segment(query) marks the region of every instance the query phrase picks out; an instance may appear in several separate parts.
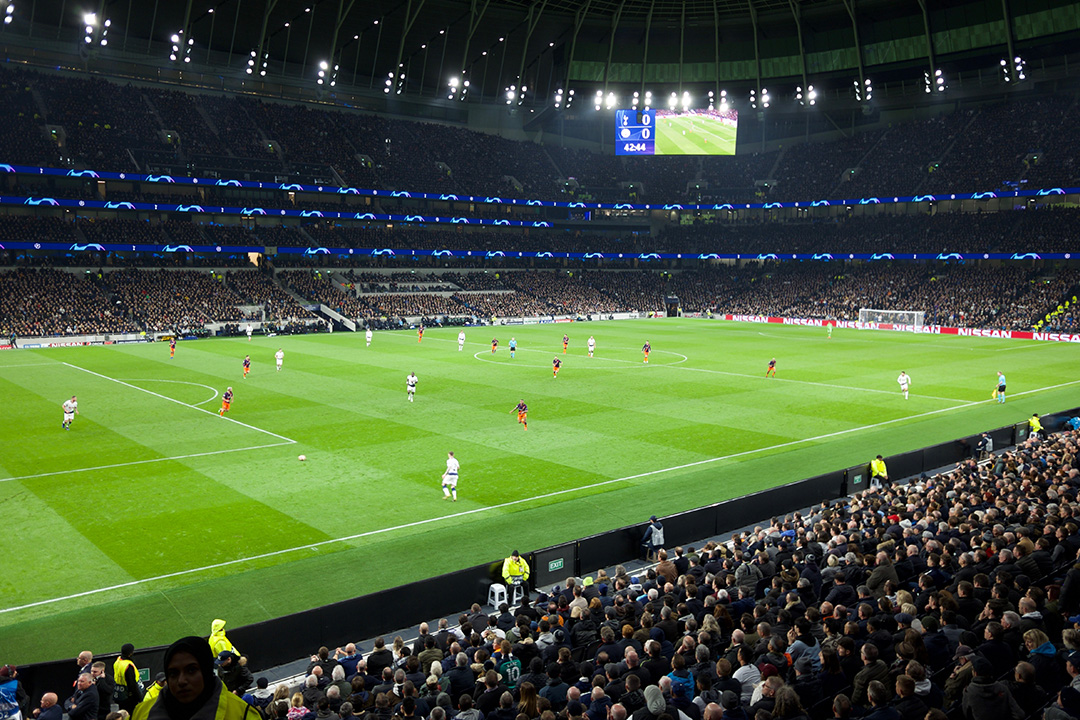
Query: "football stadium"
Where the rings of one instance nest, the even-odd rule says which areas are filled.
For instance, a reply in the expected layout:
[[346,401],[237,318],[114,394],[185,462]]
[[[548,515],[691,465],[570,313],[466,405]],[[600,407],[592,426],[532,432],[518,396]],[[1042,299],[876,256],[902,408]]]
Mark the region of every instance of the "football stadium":
[[0,0],[0,495],[7,527],[0,597],[0,720],[848,720],[1080,720],[1080,132],[1080,2],[829,0],[370,0]]

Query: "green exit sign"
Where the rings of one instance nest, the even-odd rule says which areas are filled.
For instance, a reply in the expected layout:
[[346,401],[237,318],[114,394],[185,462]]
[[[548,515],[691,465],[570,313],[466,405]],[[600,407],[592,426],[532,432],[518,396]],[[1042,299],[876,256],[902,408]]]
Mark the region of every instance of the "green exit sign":
[[549,561],[548,566],[549,573],[563,569],[564,565],[564,558],[559,558]]
[[150,679],[150,672],[149,668],[138,668],[139,680],[144,684],[149,683]]

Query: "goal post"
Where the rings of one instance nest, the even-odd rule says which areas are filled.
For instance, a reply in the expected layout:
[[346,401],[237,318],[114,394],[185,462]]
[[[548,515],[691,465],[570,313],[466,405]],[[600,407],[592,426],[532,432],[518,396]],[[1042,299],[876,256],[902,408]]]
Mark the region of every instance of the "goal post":
[[861,328],[873,324],[887,324],[908,326],[914,331],[918,331],[924,326],[924,311],[890,310],[862,308],[859,311],[859,323]]

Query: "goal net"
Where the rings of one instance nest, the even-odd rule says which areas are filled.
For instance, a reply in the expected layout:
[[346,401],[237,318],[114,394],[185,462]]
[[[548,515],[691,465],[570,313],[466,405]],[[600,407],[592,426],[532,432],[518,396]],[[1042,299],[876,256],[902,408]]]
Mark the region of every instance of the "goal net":
[[880,309],[860,308],[859,313],[859,320],[860,326],[871,324],[888,324],[909,326],[912,330],[916,331],[923,327],[924,319],[924,311],[884,310]]

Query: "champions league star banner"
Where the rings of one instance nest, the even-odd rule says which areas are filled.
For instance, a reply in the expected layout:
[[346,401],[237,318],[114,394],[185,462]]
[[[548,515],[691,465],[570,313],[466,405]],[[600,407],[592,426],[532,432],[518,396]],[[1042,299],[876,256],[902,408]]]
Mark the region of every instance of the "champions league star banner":
[[[950,200],[978,200],[1002,198],[1035,198],[1059,195],[1080,194],[1080,188],[1073,187],[962,193],[945,193],[910,196],[879,196],[859,198],[809,200],[790,202],[693,204],[646,204],[532,200],[489,196],[463,195],[367,189],[326,185],[197,178],[178,176],[83,170],[0,164],[0,174],[7,173],[43,176],[68,177],[206,187],[222,187],[354,195],[369,197],[402,198],[504,205],[569,208],[631,210],[683,210],[706,211],[749,209],[798,208],[934,202]],[[131,203],[113,203],[117,205],[131,205]]]
[[[275,247],[275,252],[281,255],[379,257],[395,257],[482,258],[492,260],[509,258],[564,259],[607,261],[699,260],[708,261],[717,260],[802,261],[827,262],[837,260],[913,260],[959,262],[991,259],[996,260],[1071,260],[1071,253],[895,253],[791,254],[759,253],[731,254],[663,253],[626,253],[471,250],[387,248]],[[150,244],[39,242],[18,241],[1,243],[0,250],[37,250],[104,253],[117,252],[230,254],[266,253],[266,246],[170,245]]]
[[0,720],[21,720],[22,716],[16,699],[17,687],[17,681],[14,679],[4,679],[0,681]]
[[[740,254],[656,253],[550,253],[543,250],[449,250],[413,249],[398,247],[290,247],[274,246],[274,253],[281,255],[356,257],[390,257],[483,258],[488,260],[525,258],[611,261],[640,260],[770,260],[777,262],[808,260],[822,262],[830,260],[939,260],[954,262],[969,260],[1068,260],[1073,256],[1069,253],[967,253],[899,253],[893,254],[847,253],[824,256],[820,253],[767,254],[755,253]],[[267,252],[267,248],[260,245],[162,245],[111,243],[54,243],[0,242],[0,250],[60,250],[71,253],[191,253],[235,255]]]

